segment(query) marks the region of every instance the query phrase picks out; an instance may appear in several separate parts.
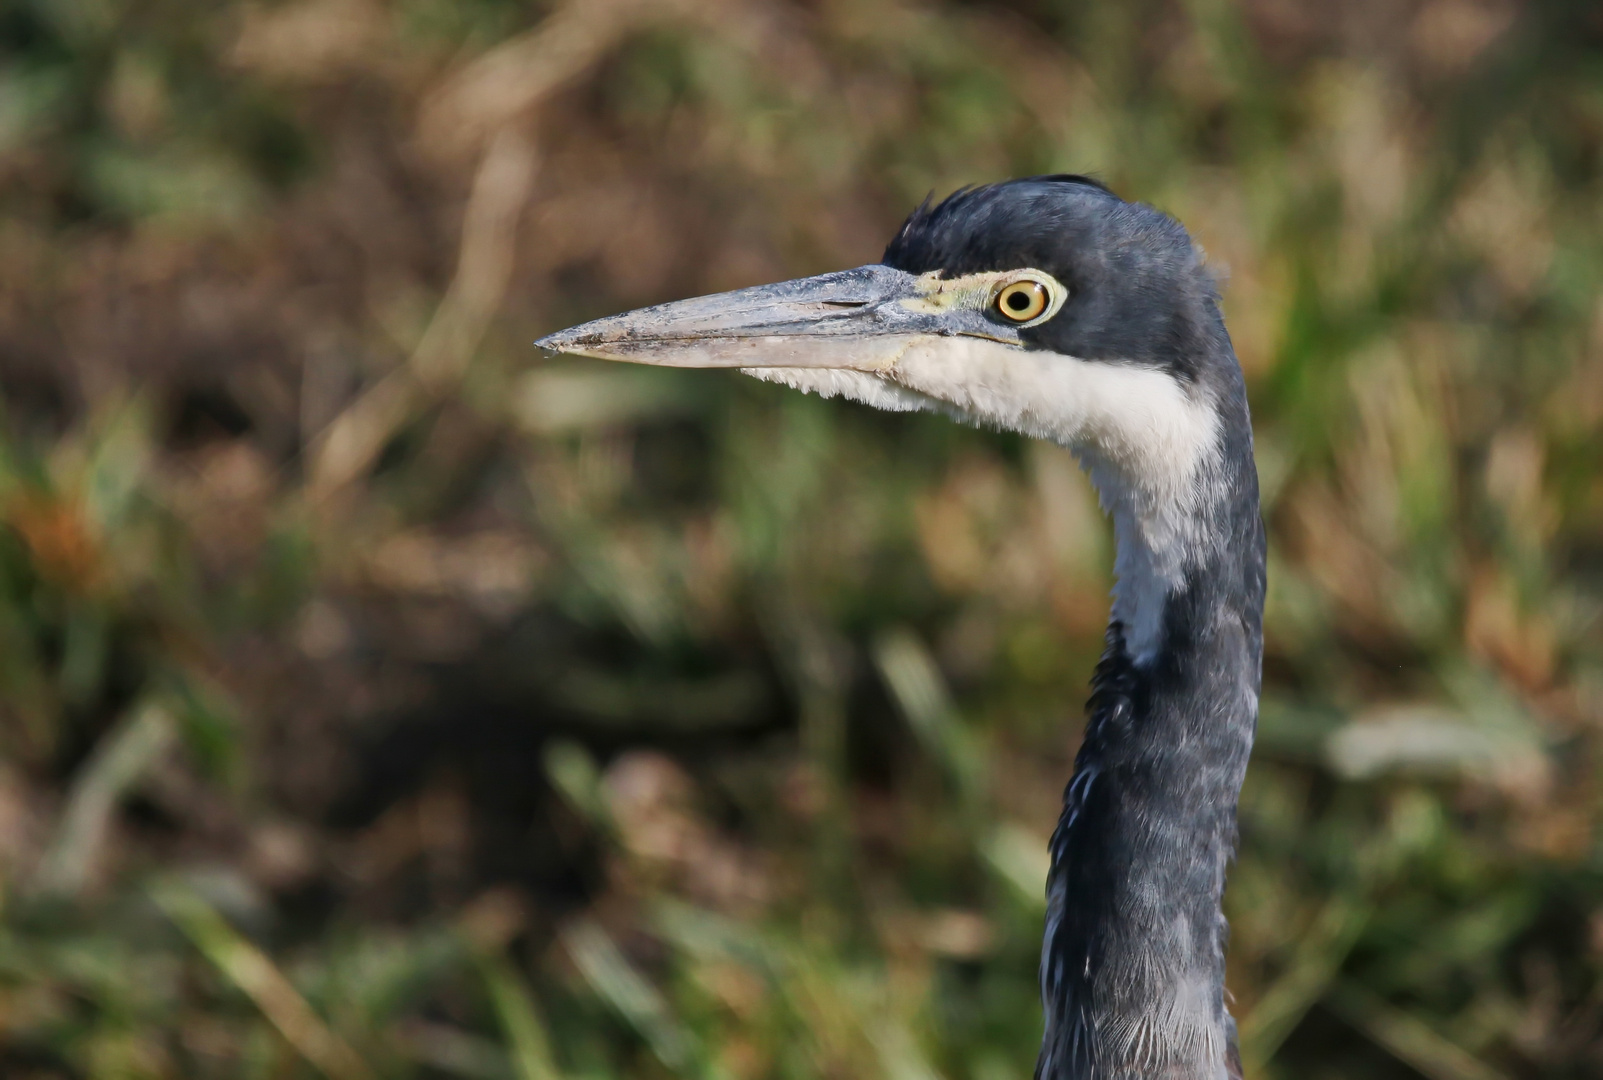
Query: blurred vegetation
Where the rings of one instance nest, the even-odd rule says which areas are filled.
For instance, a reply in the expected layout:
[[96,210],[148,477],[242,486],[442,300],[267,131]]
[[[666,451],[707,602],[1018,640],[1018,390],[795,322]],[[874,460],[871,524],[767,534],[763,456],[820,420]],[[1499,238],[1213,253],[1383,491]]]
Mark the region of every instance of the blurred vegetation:
[[0,0],[0,1070],[6,1077],[375,1077],[1026,1080],[1039,1034],[1036,973],[1046,852],[1107,610],[1109,533],[1065,453],[929,417],[881,415],[721,374],[648,371],[552,360],[527,344],[548,329],[642,303],[873,261],[905,211],[930,191],[1017,174],[1085,170],[1184,219],[1228,278],[1227,315],[1250,381],[1272,549],[1264,709],[1229,896],[1231,985],[1251,1076],[1473,1079],[1603,1076],[1603,17],[1581,0],[989,2],[866,0],[572,0],[560,8],[490,0],[301,0],[193,5],[161,0]]

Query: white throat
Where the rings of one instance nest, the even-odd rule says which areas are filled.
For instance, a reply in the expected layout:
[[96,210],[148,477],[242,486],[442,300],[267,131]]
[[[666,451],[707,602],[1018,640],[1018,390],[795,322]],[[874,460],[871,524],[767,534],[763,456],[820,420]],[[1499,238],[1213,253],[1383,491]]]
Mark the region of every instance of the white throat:
[[1204,520],[1220,491],[1219,423],[1215,409],[1203,393],[1152,367],[1087,360],[970,337],[907,337],[903,346],[876,359],[871,370],[748,368],[745,373],[830,397],[845,396],[881,409],[943,411],[973,423],[1008,429],[1063,445],[1076,453],[1098,490],[1103,507],[1113,520],[1117,541],[1113,617],[1122,624],[1127,651],[1138,664],[1151,659],[1161,643],[1164,604],[1183,582],[1186,568],[1210,541]]
[[1186,570],[1209,537],[1198,521],[1209,472],[1208,462],[1198,462],[1196,482],[1185,484],[1183,503],[1154,496],[1152,489],[1132,480],[1126,472],[1102,459],[1095,450],[1079,449],[1079,456],[1099,494],[1100,502],[1113,521],[1116,541],[1112,617],[1120,624],[1127,652],[1138,666],[1150,662],[1162,645],[1165,607],[1170,596],[1184,584]]

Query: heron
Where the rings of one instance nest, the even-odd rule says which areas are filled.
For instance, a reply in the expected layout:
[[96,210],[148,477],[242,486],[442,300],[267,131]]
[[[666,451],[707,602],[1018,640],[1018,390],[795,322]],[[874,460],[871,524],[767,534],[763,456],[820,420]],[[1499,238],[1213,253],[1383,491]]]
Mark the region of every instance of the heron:
[[1036,1080],[1236,1080],[1242,1071],[1224,980],[1227,927],[1221,902],[1236,841],[1236,808],[1254,737],[1261,680],[1265,545],[1245,381],[1223,318],[1216,276],[1180,222],[1148,204],[1124,200],[1096,179],[1057,174],[970,187],[915,208],[875,264],[633,310],[554,333],[536,344],[563,353],[662,366],[735,369],[756,378],[893,411],[927,411],[1057,444],[1077,456],[1114,527],[1116,580],[1104,650],[1093,675],[1084,732],[1052,838],[1040,975],[1044,1023]]

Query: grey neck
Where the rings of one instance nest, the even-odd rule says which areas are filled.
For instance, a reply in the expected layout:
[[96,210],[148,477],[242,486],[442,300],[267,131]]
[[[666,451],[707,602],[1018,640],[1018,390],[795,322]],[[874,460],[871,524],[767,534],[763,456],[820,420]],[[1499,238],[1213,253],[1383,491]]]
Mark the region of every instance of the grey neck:
[[1235,810],[1256,723],[1261,666],[1264,545],[1245,402],[1231,394],[1216,462],[1177,527],[1184,538],[1183,554],[1152,550],[1138,512],[1089,462],[1118,530],[1121,579],[1105,653],[1095,673],[1086,732],[1053,841],[1041,978],[1047,1022],[1037,1080],[1219,1080],[1239,1073],[1223,988],[1225,923],[1221,908],[1226,868],[1235,846]]

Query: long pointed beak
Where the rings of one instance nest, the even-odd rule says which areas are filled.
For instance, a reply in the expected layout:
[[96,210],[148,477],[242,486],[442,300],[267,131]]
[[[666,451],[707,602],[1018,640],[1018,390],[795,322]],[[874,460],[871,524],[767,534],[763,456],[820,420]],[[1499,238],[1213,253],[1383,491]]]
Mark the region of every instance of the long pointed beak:
[[917,276],[878,264],[838,272],[669,303],[595,320],[542,338],[536,344],[546,349],[606,359],[675,367],[784,368],[826,368],[872,372],[889,370],[913,339],[969,332],[966,323],[984,320],[965,295],[949,294],[933,275]]

